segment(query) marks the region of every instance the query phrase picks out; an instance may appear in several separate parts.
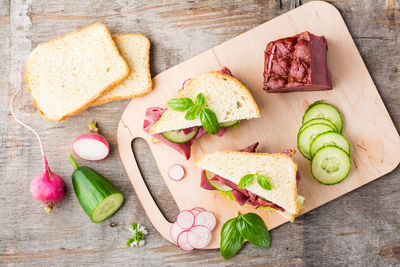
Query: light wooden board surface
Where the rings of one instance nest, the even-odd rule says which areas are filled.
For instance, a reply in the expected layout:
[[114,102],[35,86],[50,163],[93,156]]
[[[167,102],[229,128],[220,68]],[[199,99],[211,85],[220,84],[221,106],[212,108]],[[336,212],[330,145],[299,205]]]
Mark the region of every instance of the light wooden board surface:
[[[30,180],[42,170],[39,149],[33,135],[23,129],[12,120],[8,107],[8,102],[13,92],[23,84],[22,73],[25,59],[37,44],[51,39],[98,21],[104,21],[113,33],[141,32],[151,39],[151,70],[153,76],[177,64],[259,25],[293,8],[292,1],[284,0],[280,9],[271,1],[242,0],[238,1],[217,0],[195,1],[86,1],[0,0],[0,89],[0,139],[0,266],[127,266],[176,266],[199,265],[226,266],[291,266],[296,265],[317,266],[348,265],[355,266],[394,266],[400,264],[400,207],[400,167],[385,176],[300,217],[292,224],[285,224],[271,231],[272,247],[266,250],[247,244],[231,261],[224,261],[217,250],[207,250],[185,253],[159,235],[148,219],[129,181],[116,148],[116,132],[118,121],[129,101],[123,101],[92,108],[63,122],[47,123],[33,107],[29,97],[18,105],[18,112],[38,130],[42,137],[51,167],[66,180],[67,196],[50,217],[46,216],[41,208],[31,198],[29,191]],[[400,2],[381,0],[329,0],[339,9],[398,130],[400,125],[400,76],[392,71],[400,63]],[[126,195],[126,202],[120,211],[108,221],[100,224],[92,224],[75,199],[70,178],[72,171],[67,155],[71,152],[71,144],[75,137],[87,131],[86,124],[93,118],[97,119],[104,135],[109,139],[112,150],[108,159],[98,163],[79,162],[92,167],[109,178]],[[140,167],[152,194],[165,216],[172,221],[178,210],[167,188],[159,185],[163,181],[145,143],[137,140],[134,145]],[[143,223],[149,230],[146,247],[134,249],[125,248],[125,243],[129,235],[127,228],[132,221]]]
[[[117,139],[120,156],[138,196],[150,220],[163,237],[172,242],[169,232],[171,224],[164,219],[146,187],[132,152],[131,143],[134,138],[141,137],[147,141],[163,178],[181,211],[200,206],[216,215],[217,225],[212,235],[211,243],[206,248],[219,248],[220,234],[223,223],[236,216],[239,209],[242,213],[253,212],[259,214],[271,230],[287,220],[275,212],[243,207],[225,198],[215,191],[210,191],[200,188],[200,169],[196,167],[195,160],[205,153],[212,153],[218,150],[239,150],[257,141],[261,143],[257,152],[279,152],[289,148],[297,149],[297,134],[305,109],[314,101],[322,99],[335,105],[341,112],[344,118],[344,134],[349,140],[351,147],[352,170],[347,178],[339,184],[331,186],[322,185],[313,179],[310,172],[310,162],[298,153],[293,157],[298,164],[301,177],[298,193],[306,198],[302,214],[355,189],[393,170],[400,162],[400,138],[387,112],[374,84],[340,15],[335,7],[324,2],[315,1],[304,5],[165,71],[154,78],[153,91],[143,98],[132,100],[123,114],[118,128]],[[152,144],[149,135],[142,130],[145,110],[149,107],[165,107],[167,100],[176,97],[177,90],[187,78],[193,77],[205,71],[218,70],[224,66],[230,68],[234,76],[246,84],[260,108],[261,118],[242,122],[239,129],[229,129],[222,138],[208,135],[195,141],[192,147],[192,156],[188,162],[183,156],[162,143]],[[307,30],[318,35],[324,35],[328,41],[328,67],[331,73],[334,90],[322,92],[308,92],[281,94],[268,94],[263,90],[264,52],[266,44],[273,40],[293,35]],[[176,163],[181,164],[186,170],[186,177],[179,182],[171,180],[167,174],[168,167]]]

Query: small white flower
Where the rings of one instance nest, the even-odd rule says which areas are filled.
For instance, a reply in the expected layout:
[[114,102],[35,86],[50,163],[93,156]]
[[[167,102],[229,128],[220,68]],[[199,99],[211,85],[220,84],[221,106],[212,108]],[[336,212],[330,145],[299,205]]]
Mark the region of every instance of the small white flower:
[[139,243],[139,246],[141,246],[145,245],[145,241],[143,240],[142,239]]
[[133,241],[131,244],[131,247],[135,246],[135,248],[138,244],[138,242],[137,241]]
[[146,235],[148,234],[147,230],[143,229],[145,230],[142,230],[142,232],[145,236]]

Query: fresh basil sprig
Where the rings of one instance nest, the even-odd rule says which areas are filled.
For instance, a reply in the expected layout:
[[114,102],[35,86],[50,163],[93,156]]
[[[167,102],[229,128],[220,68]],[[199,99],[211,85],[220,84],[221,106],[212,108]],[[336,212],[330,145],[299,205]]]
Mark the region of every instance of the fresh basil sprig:
[[270,248],[270,238],[269,233],[267,227],[262,219],[256,214],[252,213],[248,213],[243,215],[238,212],[238,216],[229,220],[225,222],[222,228],[221,233],[220,251],[224,259],[228,259],[235,255],[241,248],[245,240],[247,240],[251,243],[261,248]]
[[228,259],[235,255],[241,248],[244,243],[244,239],[240,234],[237,228],[237,218],[233,218],[224,223],[221,232],[221,240],[220,247],[221,255],[222,255],[224,259]]
[[238,184],[238,188],[241,189],[245,189],[249,187],[253,182],[256,177],[257,180],[257,184],[258,182],[259,186],[266,190],[271,190],[272,188],[271,184],[270,183],[266,177],[257,173],[255,174],[248,174],[242,177],[239,182]]
[[193,120],[200,116],[200,120],[202,125],[205,130],[211,134],[216,134],[219,130],[218,124],[218,120],[216,114],[210,109],[204,107],[205,103],[205,97],[203,93],[199,93],[196,98],[195,103],[189,98],[185,98],[171,99],[167,102],[167,105],[174,110],[181,112],[186,112],[185,117],[186,120]]

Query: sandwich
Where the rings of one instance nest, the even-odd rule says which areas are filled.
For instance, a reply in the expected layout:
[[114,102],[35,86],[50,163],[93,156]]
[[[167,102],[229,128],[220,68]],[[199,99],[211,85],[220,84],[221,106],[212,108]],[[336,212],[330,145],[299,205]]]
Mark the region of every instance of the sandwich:
[[195,140],[208,133],[219,136],[223,136],[226,131],[230,128],[238,127],[240,120],[259,118],[260,114],[259,109],[248,89],[240,81],[233,77],[229,69],[224,68],[220,71],[206,72],[184,83],[176,98],[171,99],[167,102],[168,108],[151,107],[146,110],[143,129],[152,136],[152,141],[160,141],[173,148],[189,159],[191,154],[191,146]]
[[209,190],[217,190],[223,195],[237,202],[240,206],[247,205],[251,206],[257,209],[268,209],[277,211],[292,223],[301,208],[304,198],[297,195],[297,188],[300,180],[300,176],[297,170],[297,164],[291,157],[295,151],[291,150],[287,150],[282,153],[255,153],[258,142],[248,147],[239,151],[219,151],[201,156],[196,163],[202,170],[200,187]]

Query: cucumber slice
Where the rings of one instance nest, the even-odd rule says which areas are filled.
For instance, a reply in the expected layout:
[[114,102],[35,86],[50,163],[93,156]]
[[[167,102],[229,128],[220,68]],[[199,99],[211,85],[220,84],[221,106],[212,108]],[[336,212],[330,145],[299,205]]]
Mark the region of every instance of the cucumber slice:
[[310,146],[310,154],[312,158],[315,154],[317,150],[328,145],[332,145],[337,146],[341,148],[348,154],[350,154],[350,146],[348,140],[342,135],[338,133],[334,132],[324,132],[326,133],[319,134],[313,141]]
[[161,133],[162,136],[168,140],[174,143],[185,143],[189,141],[194,138],[197,134],[199,130],[200,129],[196,129],[191,132],[187,134],[185,134],[183,130],[174,130]]
[[321,123],[317,124],[314,124],[310,125],[302,130],[302,131],[298,133],[297,141],[297,145],[299,150],[302,155],[308,159],[311,159],[310,150],[310,146],[315,137],[320,134],[325,132],[334,131],[334,129],[330,126],[326,124],[322,124]]
[[335,129],[335,132],[337,132],[337,128],[336,128],[335,124],[330,121],[326,119],[320,118],[316,118],[318,119],[312,119],[304,123],[299,130],[300,133],[302,130],[310,125],[319,123],[326,124],[330,126]]
[[74,171],[72,175],[72,179],[74,190],[80,204],[93,222],[97,223],[105,220],[114,214],[122,205],[124,201],[124,197],[112,183],[90,168],[85,166],[81,166]]
[[341,115],[337,108],[329,104],[325,103],[321,101],[317,101],[309,106],[304,115],[302,121],[303,124],[307,122],[312,119],[318,118],[322,118],[330,120],[331,122],[335,124],[337,130],[340,134],[342,132],[343,124],[343,120]]
[[212,186],[217,190],[221,192],[229,192],[234,190],[230,187],[221,183],[219,180],[215,180],[211,181],[210,179],[215,175],[212,172],[205,170],[205,174],[207,179],[211,186]]
[[319,182],[323,184],[329,185],[336,184],[340,182],[346,178],[350,172],[351,166],[350,156],[342,149],[336,146],[329,146],[324,147],[320,148],[315,154],[311,162],[311,172],[314,178]]
[[239,120],[234,120],[236,121],[229,121],[220,123],[217,125],[221,128],[226,128],[231,127],[239,123]]

